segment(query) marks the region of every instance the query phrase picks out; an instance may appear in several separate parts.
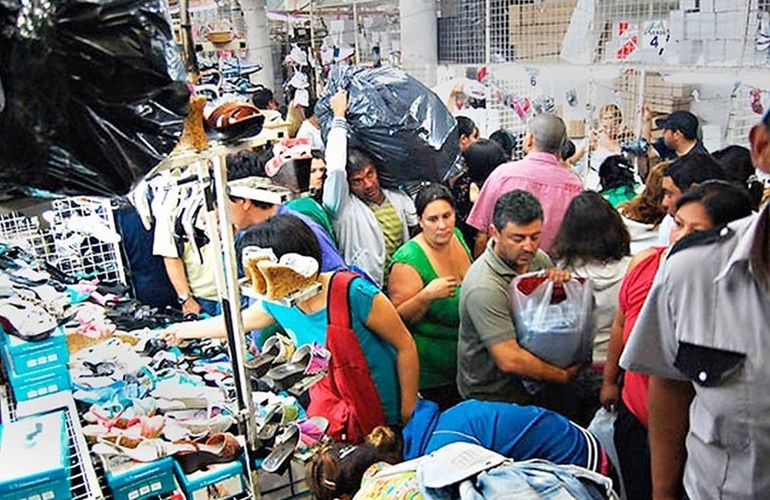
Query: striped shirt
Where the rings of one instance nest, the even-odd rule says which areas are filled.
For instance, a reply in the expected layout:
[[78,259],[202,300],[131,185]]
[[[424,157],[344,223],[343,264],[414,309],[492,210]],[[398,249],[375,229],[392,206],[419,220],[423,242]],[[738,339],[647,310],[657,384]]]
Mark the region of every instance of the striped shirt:
[[389,273],[389,265],[392,256],[395,252],[404,242],[403,236],[404,230],[402,223],[395,208],[391,202],[386,198],[382,205],[373,204],[369,204],[369,207],[372,211],[383,233],[386,253],[385,258],[385,275],[383,283],[387,283],[387,277]]

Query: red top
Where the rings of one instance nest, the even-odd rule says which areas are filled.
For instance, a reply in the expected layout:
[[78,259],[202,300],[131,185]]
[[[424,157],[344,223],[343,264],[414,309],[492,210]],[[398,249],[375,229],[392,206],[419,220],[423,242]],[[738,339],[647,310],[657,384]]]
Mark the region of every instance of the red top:
[[[625,317],[623,332],[623,342],[625,346],[651,288],[660,264],[662,254],[666,247],[653,248],[654,252],[629,271],[622,282],[619,294],[619,306]],[[624,383],[622,391],[622,401],[631,412],[646,427],[648,427],[648,411],[647,404],[649,375],[626,370],[624,377]]]

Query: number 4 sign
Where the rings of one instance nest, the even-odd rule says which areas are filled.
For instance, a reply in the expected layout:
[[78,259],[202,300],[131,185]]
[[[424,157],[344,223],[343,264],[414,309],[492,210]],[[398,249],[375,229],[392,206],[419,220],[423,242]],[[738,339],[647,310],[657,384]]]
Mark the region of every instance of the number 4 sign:
[[657,52],[659,56],[662,55],[670,38],[670,34],[665,21],[661,20],[656,21],[643,22],[642,41],[640,48],[644,50]]

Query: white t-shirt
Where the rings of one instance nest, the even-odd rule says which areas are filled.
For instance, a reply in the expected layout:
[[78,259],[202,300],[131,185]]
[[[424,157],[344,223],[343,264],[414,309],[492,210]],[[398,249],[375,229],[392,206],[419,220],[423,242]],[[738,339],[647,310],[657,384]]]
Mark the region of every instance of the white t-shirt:
[[325,147],[320,130],[306,120],[302,122],[302,123],[296,135],[297,138],[309,138],[311,141],[311,145],[312,149],[317,150],[324,151]]

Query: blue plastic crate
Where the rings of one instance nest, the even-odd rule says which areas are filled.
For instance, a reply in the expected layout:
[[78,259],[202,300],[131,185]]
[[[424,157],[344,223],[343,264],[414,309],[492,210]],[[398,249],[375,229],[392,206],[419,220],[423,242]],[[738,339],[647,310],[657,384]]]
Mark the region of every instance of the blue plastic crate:
[[66,414],[62,411],[26,418],[0,426],[0,474],[0,497],[4,500],[29,500],[34,499],[47,500],[72,498],[70,482],[70,464],[69,441],[66,425]]

